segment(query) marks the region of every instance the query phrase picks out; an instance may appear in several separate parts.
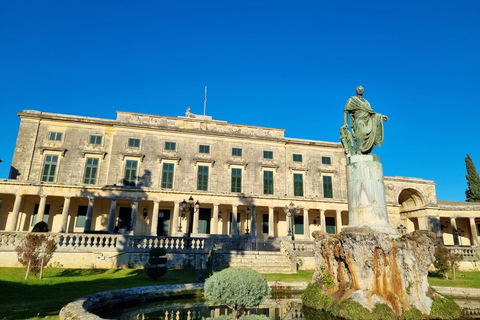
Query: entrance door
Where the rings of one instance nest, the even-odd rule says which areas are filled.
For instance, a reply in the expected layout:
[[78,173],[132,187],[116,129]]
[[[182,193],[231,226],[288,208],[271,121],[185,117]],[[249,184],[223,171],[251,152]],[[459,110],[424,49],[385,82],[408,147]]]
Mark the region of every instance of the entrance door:
[[210,234],[210,229],[211,213],[211,209],[207,208],[200,208],[199,214],[199,218],[198,233],[201,234]]
[[330,234],[335,234],[336,232],[335,222],[335,218],[331,217],[327,217],[325,218],[326,226],[326,232]]
[[157,227],[157,236],[168,236],[169,234],[170,220],[170,210],[159,210],[158,214],[159,214],[158,222]]
[[131,231],[131,220],[132,208],[130,207],[120,207],[119,209],[118,226],[120,230]]
[[304,234],[304,223],[303,216],[297,216],[294,218],[295,228],[294,227],[295,234]]

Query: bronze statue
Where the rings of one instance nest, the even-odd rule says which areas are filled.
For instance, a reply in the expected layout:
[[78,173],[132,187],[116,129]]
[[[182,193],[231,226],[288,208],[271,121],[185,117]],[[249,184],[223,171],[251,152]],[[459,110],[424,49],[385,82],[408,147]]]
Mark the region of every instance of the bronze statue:
[[[379,146],[382,144],[384,135],[383,130],[383,122],[390,119],[386,116],[375,112],[371,107],[369,102],[363,98],[364,88],[360,85],[356,90],[357,95],[349,98],[344,109],[344,125],[340,128],[341,130],[340,137],[345,150],[348,155],[361,154],[367,154],[371,153],[375,145]],[[348,116],[350,116],[350,122],[351,132],[349,131]]]

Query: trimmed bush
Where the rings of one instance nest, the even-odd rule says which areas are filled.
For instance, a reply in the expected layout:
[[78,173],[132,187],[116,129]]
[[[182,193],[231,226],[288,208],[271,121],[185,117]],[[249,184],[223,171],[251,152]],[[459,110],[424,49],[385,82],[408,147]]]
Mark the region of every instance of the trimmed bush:
[[256,271],[251,269],[233,268],[228,268],[216,273],[209,277],[206,281],[204,289],[205,296],[211,304],[223,304],[232,309],[232,319],[237,319],[238,313],[241,309],[258,306],[263,300],[269,296],[269,289],[267,281],[265,277]]
[[166,264],[167,262],[166,254],[166,250],[162,248],[154,248],[150,250],[149,255],[148,266],[147,264],[146,271],[148,276],[156,281],[160,277],[166,274],[167,270]]

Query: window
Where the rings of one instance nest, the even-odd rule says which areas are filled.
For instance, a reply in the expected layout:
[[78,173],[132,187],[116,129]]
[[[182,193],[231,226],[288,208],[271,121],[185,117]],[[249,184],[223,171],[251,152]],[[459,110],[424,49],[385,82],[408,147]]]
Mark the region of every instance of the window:
[[128,141],[128,146],[131,147],[136,147],[136,148],[140,147],[140,139],[133,138],[129,138]]
[[[35,226],[39,209],[39,204],[35,204],[34,209],[33,217],[31,226]],[[44,213],[43,222],[48,223],[49,217],[49,213],[50,205],[48,204],[45,205]]]
[[264,171],[264,181],[263,186],[264,184],[264,189],[263,193],[266,194],[271,194],[275,193],[273,191],[274,184],[273,186],[273,171]]
[[45,158],[43,170],[41,181],[48,182],[54,182],[55,178],[55,175],[58,162],[58,155],[54,155],[48,154],[44,156],[46,157]]
[[327,217],[325,218],[326,232],[330,234],[335,234],[336,232],[335,218],[331,217]]
[[88,184],[96,184],[96,178],[98,169],[99,159],[97,158],[87,158],[85,168],[84,180],[83,183]]
[[77,217],[75,225],[76,228],[84,228],[85,226],[86,217],[87,213],[88,206],[84,206],[80,205],[79,207],[78,205]]
[[323,176],[323,184],[324,198],[333,198],[333,192],[332,177],[330,176]]
[[208,190],[208,177],[209,167],[207,166],[198,166],[198,173],[197,186],[197,190]]
[[136,174],[137,170],[138,162],[137,160],[126,160],[125,168],[124,183],[125,186],[135,186],[136,178]]
[[268,234],[269,224],[269,215],[267,214],[263,214],[262,227],[262,233],[267,234]]
[[232,168],[231,173],[231,192],[241,192],[241,187],[242,173],[242,169],[236,168]]
[[241,158],[242,154],[242,149],[240,148],[232,148],[232,156],[240,156]]
[[266,159],[273,159],[273,151],[263,151],[263,158]]
[[303,196],[303,174],[300,174],[294,173],[293,178],[294,176],[294,196]]
[[302,162],[302,154],[293,154],[293,161],[298,162]]
[[92,144],[101,145],[102,143],[102,136],[96,135],[90,135],[90,144]]
[[299,215],[294,217],[294,233],[297,234],[304,234],[304,217]]
[[49,140],[56,141],[61,141],[62,139],[63,133],[59,132],[49,132]]
[[331,163],[331,159],[330,157],[326,157],[322,156],[322,164],[326,164],[330,165]]
[[174,163],[164,163],[163,165],[162,178],[161,187],[163,188],[172,189],[173,187]]
[[208,154],[210,153],[210,146],[206,145],[199,145],[199,153],[203,153]]
[[175,151],[176,149],[176,142],[172,142],[166,141],[165,144],[165,150]]

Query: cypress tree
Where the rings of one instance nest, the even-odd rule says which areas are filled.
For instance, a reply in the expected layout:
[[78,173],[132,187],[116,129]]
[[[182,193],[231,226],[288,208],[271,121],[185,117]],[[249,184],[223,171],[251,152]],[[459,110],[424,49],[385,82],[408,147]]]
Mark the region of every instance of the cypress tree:
[[466,176],[468,187],[466,191],[466,202],[480,202],[480,178],[473,161],[468,153],[465,159],[467,174]]

